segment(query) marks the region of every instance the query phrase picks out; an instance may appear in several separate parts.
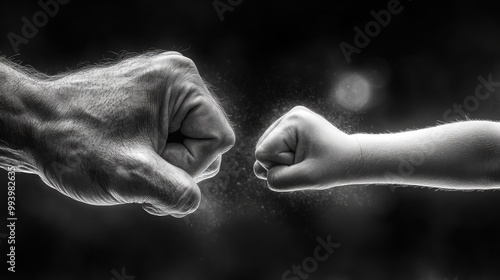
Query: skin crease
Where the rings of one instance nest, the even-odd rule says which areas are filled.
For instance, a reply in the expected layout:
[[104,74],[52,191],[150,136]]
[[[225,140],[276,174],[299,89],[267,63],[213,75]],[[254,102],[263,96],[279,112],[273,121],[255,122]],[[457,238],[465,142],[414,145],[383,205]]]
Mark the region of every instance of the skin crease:
[[[235,135],[223,111],[212,96],[200,76],[194,63],[175,51],[137,56],[123,60],[115,64],[90,68],[53,77],[37,77],[3,64],[1,68],[3,76],[10,83],[4,83],[0,95],[5,96],[5,104],[0,104],[0,117],[3,125],[0,155],[1,166],[5,169],[13,163],[19,171],[38,174],[45,183],[75,200],[94,205],[110,205],[128,203],[140,203],[149,214],[182,217],[196,210],[202,197],[196,182],[215,176],[219,169],[222,155],[234,145]],[[170,141],[168,133],[181,133],[183,138],[176,144]],[[13,84],[23,86],[14,90]]]
[[270,189],[281,192],[304,190],[315,190],[344,185],[363,184],[392,184],[422,186],[445,189],[473,190],[496,189],[500,187],[500,123],[484,121],[471,121],[454,123],[407,132],[384,134],[357,134],[349,135],[341,131],[317,114],[304,107],[296,107],[282,117],[269,127],[259,140],[256,147],[254,170],[257,177],[266,181]]

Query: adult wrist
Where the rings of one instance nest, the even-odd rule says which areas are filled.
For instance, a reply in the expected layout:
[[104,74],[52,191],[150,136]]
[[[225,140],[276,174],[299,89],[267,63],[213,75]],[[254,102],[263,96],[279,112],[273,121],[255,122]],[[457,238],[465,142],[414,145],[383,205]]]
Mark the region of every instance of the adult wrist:
[[1,64],[0,67],[0,167],[7,169],[12,166],[22,172],[37,173],[32,154],[33,147],[35,142],[36,128],[39,124],[40,115],[33,111],[40,103],[43,99],[43,104],[49,100],[41,98],[41,82],[30,76],[11,67]]

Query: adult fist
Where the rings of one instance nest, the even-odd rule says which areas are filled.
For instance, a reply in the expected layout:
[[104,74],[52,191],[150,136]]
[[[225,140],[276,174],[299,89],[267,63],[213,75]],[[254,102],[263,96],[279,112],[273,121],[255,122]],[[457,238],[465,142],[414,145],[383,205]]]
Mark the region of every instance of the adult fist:
[[195,211],[200,201],[200,191],[196,182],[215,176],[219,169],[222,154],[229,150],[235,142],[235,136],[224,113],[202,80],[194,63],[189,59],[175,52],[167,52],[158,54],[143,55],[127,59],[112,65],[91,68],[46,79],[34,79],[30,92],[24,98],[31,128],[28,148],[33,169],[46,183],[69,197],[88,204],[103,205],[138,203],[148,212],[155,215],[169,215],[180,217]]
[[256,161],[254,165],[254,172],[258,178],[266,180],[269,188],[273,190],[282,192],[309,189],[322,189],[334,186],[349,184],[361,166],[361,157],[360,148],[355,138],[339,130],[326,120],[317,114],[304,107],[295,107],[271,125],[259,140],[255,150]]

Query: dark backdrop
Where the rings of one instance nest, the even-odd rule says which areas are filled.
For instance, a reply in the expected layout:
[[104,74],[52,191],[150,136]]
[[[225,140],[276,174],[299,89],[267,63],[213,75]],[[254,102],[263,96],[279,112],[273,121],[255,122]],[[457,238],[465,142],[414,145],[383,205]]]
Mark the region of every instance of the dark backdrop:
[[[35,176],[17,174],[17,274],[6,273],[7,240],[0,235],[0,247],[3,279],[116,279],[124,271],[138,279],[281,279],[284,272],[314,254],[318,237],[340,243],[340,247],[310,275],[308,279],[342,280],[361,279],[496,279],[500,276],[500,193],[496,191],[480,192],[444,192],[421,188],[392,188],[388,186],[348,186],[323,191],[282,194],[269,191],[252,174],[253,148],[257,138],[273,120],[296,105],[304,105],[322,114],[341,128],[350,132],[384,132],[429,126],[443,121],[443,113],[473,94],[479,77],[495,76],[500,68],[500,1],[401,1],[404,10],[392,18],[360,53],[352,56],[348,64],[339,47],[340,42],[354,44],[355,26],[362,28],[373,19],[370,10],[386,9],[389,1],[285,1],[245,0],[220,20],[211,0],[143,1],[71,1],[60,8],[28,43],[19,45],[17,54],[7,36],[11,32],[21,35],[22,17],[30,18],[42,8],[34,1],[3,1],[0,10],[0,54],[46,73],[53,74],[105,59],[112,59],[126,52],[142,52],[153,49],[178,50],[195,61],[203,77],[212,84],[235,125],[238,143],[224,158],[221,172],[216,178],[200,184],[204,197],[199,211],[185,219],[150,217],[137,206],[95,207],[72,201],[46,186]],[[334,86],[343,73],[362,73],[374,86],[372,102],[360,112],[351,112],[333,101]],[[490,97],[469,114],[469,118],[499,120],[500,98]],[[0,201],[6,215],[7,173],[2,171]],[[0,233],[7,233],[3,220]]]

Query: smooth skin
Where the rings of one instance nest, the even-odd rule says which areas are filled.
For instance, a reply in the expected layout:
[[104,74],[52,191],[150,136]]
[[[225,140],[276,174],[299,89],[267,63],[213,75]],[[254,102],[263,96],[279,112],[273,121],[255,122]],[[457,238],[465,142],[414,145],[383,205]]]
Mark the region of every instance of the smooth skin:
[[379,134],[347,134],[337,128],[319,115],[304,107],[296,107],[287,113],[270,126],[258,141],[256,148],[254,170],[257,177],[267,181],[268,188],[280,192],[323,189],[337,186],[359,184],[390,184],[422,186],[447,189],[478,190],[500,188],[500,123],[485,121],[472,121],[452,123],[418,130],[397,133]]
[[149,214],[182,217],[196,210],[202,197],[197,182],[215,176],[219,170],[222,155],[234,145],[235,135],[224,113],[201,78],[195,65],[191,60],[175,52],[163,52],[132,57],[113,64],[92,67],[82,70],[54,76],[47,76],[23,69],[6,61],[0,62],[0,165],[3,169],[36,174],[48,185],[71,198],[91,205],[111,205],[129,203],[139,203]]

